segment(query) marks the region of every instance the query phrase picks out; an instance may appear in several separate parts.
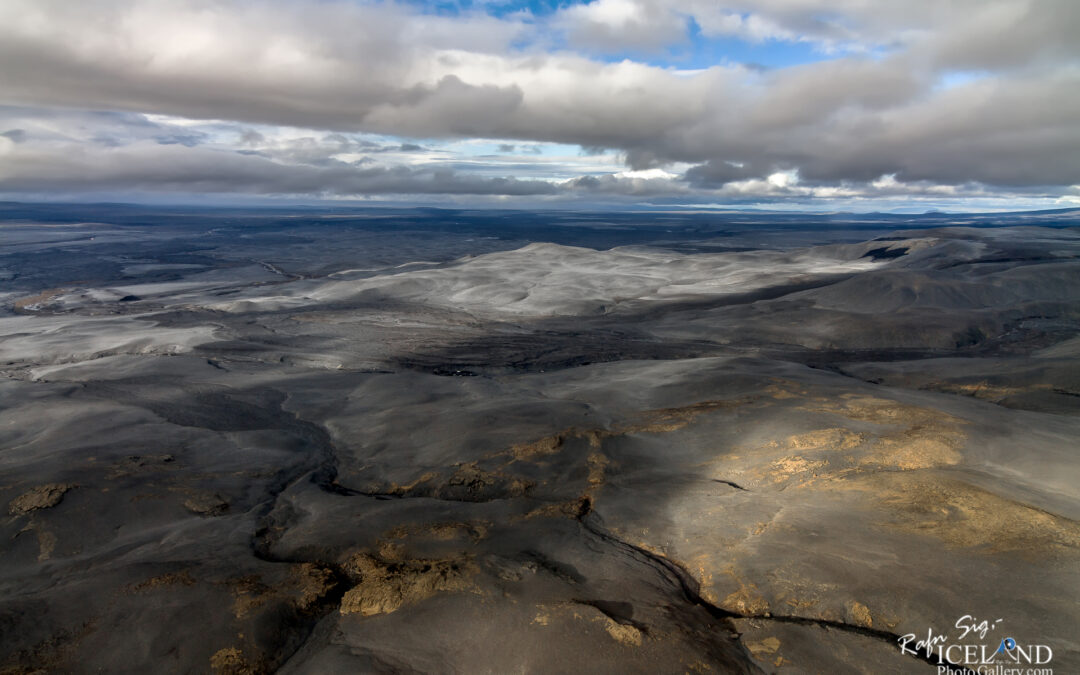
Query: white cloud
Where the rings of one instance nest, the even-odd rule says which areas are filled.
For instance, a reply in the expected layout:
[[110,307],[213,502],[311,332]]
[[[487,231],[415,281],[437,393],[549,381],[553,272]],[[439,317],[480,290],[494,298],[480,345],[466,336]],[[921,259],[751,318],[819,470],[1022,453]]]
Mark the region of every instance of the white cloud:
[[665,179],[670,180],[678,177],[678,175],[659,168],[634,171],[621,171],[614,174],[617,178],[644,179]]
[[656,50],[682,41],[686,38],[687,18],[671,8],[661,4],[636,0],[596,0],[588,4],[569,5],[559,12],[554,22],[555,27],[566,31],[570,45],[581,48],[620,51],[625,49]]

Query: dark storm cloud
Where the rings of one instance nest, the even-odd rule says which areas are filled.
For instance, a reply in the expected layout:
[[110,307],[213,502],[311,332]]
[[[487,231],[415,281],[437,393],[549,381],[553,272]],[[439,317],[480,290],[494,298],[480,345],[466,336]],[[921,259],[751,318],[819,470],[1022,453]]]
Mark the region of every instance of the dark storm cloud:
[[154,140],[158,143],[164,145],[179,144],[188,147],[193,147],[205,142],[208,138],[208,135],[200,132],[190,132],[188,133],[178,133],[155,136]]
[[598,176],[582,176],[566,182],[563,186],[565,190],[592,195],[613,195],[645,197],[668,195],[678,192],[669,180],[657,179],[623,177],[611,174]]
[[240,137],[239,141],[240,145],[253,146],[258,146],[266,141],[266,137],[260,132],[250,129],[245,129],[240,132]]
[[9,124],[17,125],[18,137],[7,136],[19,141],[35,140],[39,141],[58,140],[71,141],[76,139],[108,147],[119,147],[139,141],[152,141],[163,145],[176,144],[192,147],[206,142],[210,137],[204,130],[155,122],[143,114],[106,111],[93,111],[32,107],[0,106],[0,129]]
[[518,180],[511,178],[478,178],[439,168],[375,167],[342,163],[327,166],[285,165],[260,156],[187,147],[140,144],[119,149],[91,152],[68,148],[23,151],[15,156],[20,170],[0,175],[0,192],[25,193],[52,191],[134,190],[271,194],[303,194],[354,195],[388,193],[406,194],[542,195],[555,193],[557,188],[549,182]]

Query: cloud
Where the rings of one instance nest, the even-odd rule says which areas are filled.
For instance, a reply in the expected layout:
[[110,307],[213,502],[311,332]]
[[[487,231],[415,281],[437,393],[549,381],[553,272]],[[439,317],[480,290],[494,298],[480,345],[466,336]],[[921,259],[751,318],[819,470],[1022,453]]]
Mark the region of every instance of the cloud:
[[9,139],[15,143],[20,143],[26,140],[26,132],[22,129],[11,129],[0,134],[2,136]]
[[121,148],[99,149],[64,147],[27,149],[13,144],[7,149],[0,148],[0,191],[29,193],[45,191],[77,192],[99,190],[129,190],[301,195],[440,194],[511,195],[521,196],[553,194],[557,190],[551,183],[510,178],[484,178],[462,175],[446,169],[352,165],[343,163],[321,166],[279,163],[265,157],[174,145],[139,143]]
[[257,131],[250,129],[244,129],[240,132],[239,145],[256,146],[265,142],[266,139],[264,135]]
[[[941,185],[925,181],[905,182],[892,175],[865,182],[843,181],[831,184],[803,180],[797,170],[779,171],[763,178],[747,177],[709,185],[663,169],[586,174],[560,180],[524,179],[492,173],[500,169],[527,175],[530,165],[507,164],[487,166],[460,161],[395,164],[375,160],[366,155],[355,161],[343,161],[334,149],[365,147],[370,141],[337,134],[322,136],[304,135],[289,139],[268,139],[260,150],[162,144],[152,140],[136,140],[117,147],[29,136],[20,143],[0,133],[0,197],[28,198],[43,194],[74,196],[104,193],[125,198],[169,200],[171,195],[239,195],[316,198],[407,197],[414,200],[433,199],[505,200],[550,205],[571,201],[610,204],[738,204],[775,207],[782,204],[841,203],[864,209],[890,203],[924,203],[940,208],[961,202],[995,204],[998,208],[1026,204],[1043,207],[1076,203],[1076,186],[1059,195],[1035,189],[989,190],[981,184]],[[393,152],[376,155],[393,161]]]
[[[147,144],[168,144],[227,155],[234,179],[230,189],[320,190],[320,179],[333,191],[431,189],[530,191],[549,187],[456,173],[436,176],[435,168],[375,163],[368,155],[414,154],[419,162],[434,142],[468,138],[495,139],[522,154],[539,142],[615,150],[633,171],[686,166],[685,180],[581,177],[561,190],[627,194],[744,191],[783,197],[769,177],[797,172],[800,189],[843,191],[893,175],[900,185],[991,186],[1003,193],[1080,184],[1080,4],[1069,0],[914,0],[904,3],[869,3],[864,0],[603,0],[563,7],[546,18],[519,12],[497,18],[468,10],[452,16],[423,14],[395,3],[276,1],[272,10],[240,0],[103,0],[91,4],[52,0],[7,0],[0,9],[0,103],[36,112],[0,126],[21,131],[19,147],[66,133],[86,144],[113,145],[107,169],[121,176],[120,159],[137,163],[150,154]],[[817,62],[763,70],[727,62],[687,72],[634,59],[608,63],[596,53],[647,52],[685,43],[694,24],[702,35],[762,42],[804,42],[821,52]],[[175,129],[153,115],[200,121],[198,129]],[[301,137],[277,138],[271,130],[279,125],[306,130]],[[63,116],[81,115],[87,130],[59,124]],[[956,72],[972,73],[959,84],[942,86]],[[57,159],[58,183],[74,181]],[[95,153],[80,145],[88,171]],[[215,124],[231,133],[228,145]]]
[[596,0],[587,4],[574,4],[564,7],[557,17],[554,25],[566,32],[569,44],[575,47],[601,51],[646,50],[658,50],[683,40],[686,36],[687,18],[660,3],[644,2],[637,0]]

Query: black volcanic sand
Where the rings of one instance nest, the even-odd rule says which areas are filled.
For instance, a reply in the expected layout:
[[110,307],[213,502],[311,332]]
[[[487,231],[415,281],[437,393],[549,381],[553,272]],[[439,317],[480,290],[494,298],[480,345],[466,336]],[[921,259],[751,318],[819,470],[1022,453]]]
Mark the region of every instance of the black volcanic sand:
[[[0,258],[0,478],[0,672],[431,673],[936,672],[936,661],[899,653],[899,636],[945,633],[953,644],[1048,644],[1056,673],[1080,669],[1080,461],[1080,235],[1074,214],[957,218],[868,217],[865,222],[790,222],[787,217],[613,216],[384,212],[367,220],[330,213],[155,212],[121,207],[6,207]],[[960,638],[954,623],[964,615],[1001,622],[986,634]]]

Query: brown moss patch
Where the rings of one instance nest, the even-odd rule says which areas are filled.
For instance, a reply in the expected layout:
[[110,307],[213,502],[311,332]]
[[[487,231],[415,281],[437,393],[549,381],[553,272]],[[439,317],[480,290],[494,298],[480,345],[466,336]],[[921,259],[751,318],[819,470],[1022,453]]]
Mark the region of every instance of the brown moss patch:
[[561,434],[554,434],[529,443],[518,444],[511,447],[510,452],[514,459],[528,461],[542,456],[546,456],[558,453],[562,448],[565,441],[565,436]]
[[[755,448],[743,448],[749,457],[763,457],[753,466],[735,474],[747,476],[751,484],[764,484],[783,489],[791,485],[804,486],[814,483],[819,477],[842,473],[846,464],[850,464],[850,458],[838,458],[837,453],[849,453],[866,444],[871,435],[844,428],[837,427],[813,430],[791,435],[783,440],[771,440]],[[724,458],[722,469],[725,473],[732,471],[726,462],[739,457],[730,455]],[[770,461],[766,458],[770,455],[777,458]]]
[[878,433],[858,432],[842,427],[825,428],[792,435],[782,441],[774,440],[746,451],[753,454],[777,454],[786,450],[799,453],[779,457],[768,465],[751,468],[746,473],[757,480],[786,486],[795,481],[800,485],[811,485],[818,477],[839,478],[883,468],[908,471],[936,467],[957,465],[964,459],[960,451],[968,438],[962,428],[968,422],[942,412],[880,398],[848,394],[833,400],[816,401],[799,408],[806,411],[839,415],[855,421],[881,425],[886,428]]
[[437,472],[426,472],[411,482],[406,484],[400,484],[392,483],[383,491],[393,494],[405,494],[414,490],[420,485],[434,480],[440,476]]
[[776,653],[782,644],[778,638],[770,636],[759,641],[746,643],[746,647],[755,658],[761,658]]
[[591,501],[587,496],[583,496],[575,500],[548,503],[531,510],[521,517],[522,519],[541,518],[569,518],[576,519],[588,513],[591,507]]
[[587,482],[590,487],[597,487],[603,484],[605,480],[605,471],[611,461],[603,454],[597,448],[588,454],[586,461],[588,472]]
[[635,647],[640,646],[643,640],[643,634],[639,629],[632,625],[619,623],[609,617],[603,617],[603,622],[605,630],[613,639],[622,644]]
[[234,597],[234,601],[232,610],[235,617],[239,619],[245,618],[254,610],[262,606],[275,595],[271,587],[263,583],[261,577],[257,575],[248,575],[230,580]]
[[756,585],[750,582],[745,582],[729,571],[728,574],[732,576],[738,584],[739,588],[724,598],[718,605],[723,609],[745,616],[759,616],[769,612],[769,604]]
[[345,593],[341,602],[340,613],[344,615],[356,614],[371,616],[393,612],[403,606],[421,601],[437,593],[466,590],[473,587],[469,579],[475,571],[473,564],[465,558],[434,560],[411,560],[392,562],[383,561],[368,554],[361,553],[352,556],[344,566],[346,573],[356,581],[354,586]]
[[1042,383],[1025,386],[992,385],[985,380],[978,383],[933,383],[926,385],[924,389],[973,397],[982,400],[998,403],[1011,396],[1043,390],[1052,390],[1054,385],[1046,383]]
[[189,512],[204,517],[213,517],[222,515],[228,511],[229,507],[229,502],[223,497],[214,493],[197,493],[184,500],[183,505]]
[[337,586],[337,582],[331,570],[313,563],[301,563],[292,567],[286,590],[291,597],[291,601],[294,607],[302,612],[308,612],[313,610],[323,598]]
[[460,464],[439,493],[451,495],[460,498],[480,500],[491,497],[503,498],[523,496],[534,485],[532,481],[498,471],[490,471],[479,468],[477,461],[468,463]]
[[230,580],[234,598],[233,613],[236,618],[242,619],[269,603],[286,603],[294,609],[302,613],[310,612],[316,609],[320,601],[337,586],[337,580],[330,569],[315,563],[300,563],[290,566],[288,577],[280,583],[268,584],[259,575],[248,575]]
[[36,675],[46,673],[61,673],[74,672],[77,668],[76,652],[81,642],[96,629],[96,620],[91,619],[78,626],[56,632],[47,638],[31,646],[16,650],[14,645],[5,644],[4,662],[0,667],[0,674]]
[[195,580],[187,569],[179,572],[172,572],[159,575],[129,586],[127,590],[134,593],[141,592],[174,586],[191,586],[195,584]]
[[786,442],[787,447],[794,450],[806,451],[813,450],[840,450],[844,451],[856,448],[866,440],[867,434],[857,433],[845,428],[826,428],[789,436]]
[[905,429],[892,433],[882,434],[867,456],[860,460],[860,465],[877,465],[908,470],[959,464],[963,457],[959,452],[967,438],[961,427],[968,423],[961,419],[940,411],[869,396],[845,395],[841,400],[828,403],[819,409],[823,411],[842,415],[851,419],[879,424],[904,425]]
[[425,496],[443,499],[478,502],[493,499],[511,498],[523,496],[534,486],[534,482],[517,475],[498,469],[492,470],[481,467],[479,460],[455,465],[451,474],[441,480],[442,474],[430,470],[408,484],[386,483],[380,484],[375,482],[369,483],[365,490],[370,493],[387,494],[402,496]]
[[485,521],[451,521],[416,525],[404,525],[389,530],[383,537],[393,539],[400,539],[418,537],[425,537],[443,541],[448,541],[464,537],[477,541],[484,539],[491,524]]
[[110,479],[114,479],[134,475],[172,470],[179,468],[172,454],[161,454],[157,455],[131,455],[113,463],[106,477]]
[[766,471],[766,475],[775,483],[785,482],[795,476],[810,477],[817,477],[817,471],[828,464],[823,460],[809,460],[801,456],[789,456],[777,460],[771,463]]
[[51,532],[43,530],[38,530],[37,534],[37,538],[39,549],[38,561],[42,562],[50,559],[58,541],[56,535]]
[[258,675],[265,672],[265,668],[248,660],[241,649],[234,647],[222,649],[214,653],[210,659],[210,667],[216,675]]
[[880,438],[875,444],[870,454],[860,460],[861,465],[879,465],[906,470],[911,470],[960,464],[962,457],[958,449],[963,446],[966,436],[954,428],[934,425],[912,427],[900,433]]
[[873,621],[871,613],[867,606],[857,601],[852,600],[847,603],[848,616],[850,621],[856,625],[869,628],[873,626]]
[[24,515],[37,510],[52,508],[61,502],[66,492],[77,486],[73,484],[61,483],[51,483],[34,487],[30,489],[13,499],[9,504],[9,513],[13,515]]
[[837,398],[822,402],[818,405],[808,406],[803,409],[818,412],[827,412],[840,415],[850,419],[879,424],[903,424],[911,426],[945,425],[956,426],[967,424],[964,420],[940,411],[877,397],[857,394],[845,394]]
[[665,433],[681,429],[687,426],[701,415],[717,411],[733,409],[756,401],[760,397],[754,396],[744,396],[739,398],[710,400],[699,402],[685,406],[652,410],[643,412],[639,416],[640,421],[633,422],[617,427],[614,431],[619,434],[636,433]]
[[[683,406],[642,411],[629,421],[606,428],[580,428],[572,427],[534,441],[514,445],[508,450],[489,455],[488,459],[509,455],[513,458],[509,461],[527,460],[564,451],[568,440],[581,439],[586,441],[589,449],[585,459],[588,472],[586,495],[602,485],[612,460],[601,451],[606,439],[637,433],[669,433],[686,427],[700,416],[712,412],[731,409],[759,400],[758,396],[745,396],[732,399],[707,400]],[[473,472],[465,477],[474,480],[476,463],[458,469],[459,475],[463,468],[469,468]]]
[[870,475],[856,483],[857,487],[871,491],[878,503],[889,511],[891,518],[882,524],[912,533],[932,536],[951,546],[963,548],[979,548],[989,552],[1020,552],[1026,555],[1040,555],[1069,552],[1074,555],[1080,546],[1080,525],[1073,521],[998,495],[973,485],[955,479],[917,472]]
[[402,558],[405,553],[405,547],[402,542],[407,541],[478,542],[487,537],[491,523],[486,521],[451,521],[445,522],[398,526],[386,532],[381,538],[379,544],[379,556],[385,560]]

